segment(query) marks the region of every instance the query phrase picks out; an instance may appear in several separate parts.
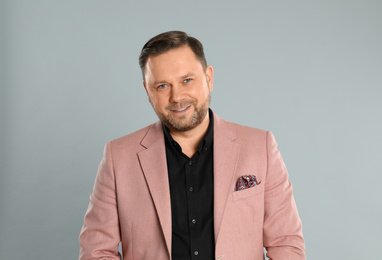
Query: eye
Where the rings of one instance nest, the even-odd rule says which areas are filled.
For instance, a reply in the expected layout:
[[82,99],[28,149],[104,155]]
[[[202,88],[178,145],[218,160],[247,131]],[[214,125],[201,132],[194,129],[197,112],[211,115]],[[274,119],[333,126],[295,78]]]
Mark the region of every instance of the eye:
[[185,79],[184,82],[187,83],[191,81],[193,79],[189,78],[187,79]]
[[159,89],[162,89],[167,87],[167,85],[166,84],[162,84],[156,87]]

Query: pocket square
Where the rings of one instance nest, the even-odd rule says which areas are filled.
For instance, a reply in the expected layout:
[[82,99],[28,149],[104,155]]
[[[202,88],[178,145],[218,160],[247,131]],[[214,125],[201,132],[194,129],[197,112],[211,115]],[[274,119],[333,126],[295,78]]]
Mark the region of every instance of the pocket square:
[[253,187],[260,184],[261,182],[257,181],[257,179],[255,175],[244,175],[239,178],[236,184],[235,191],[238,191],[243,190],[248,188]]

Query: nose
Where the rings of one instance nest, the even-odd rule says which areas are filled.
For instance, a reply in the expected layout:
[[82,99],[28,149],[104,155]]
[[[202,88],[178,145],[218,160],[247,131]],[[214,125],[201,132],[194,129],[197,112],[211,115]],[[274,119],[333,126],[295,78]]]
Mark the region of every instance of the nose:
[[181,85],[177,84],[173,84],[171,88],[170,98],[170,102],[174,103],[178,103],[182,101],[184,98],[184,90]]

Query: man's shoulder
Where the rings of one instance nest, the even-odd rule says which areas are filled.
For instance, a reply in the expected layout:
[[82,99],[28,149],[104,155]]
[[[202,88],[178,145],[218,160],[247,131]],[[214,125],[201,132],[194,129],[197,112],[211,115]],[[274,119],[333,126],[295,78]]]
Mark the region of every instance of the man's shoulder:
[[[245,154],[250,155],[256,154],[257,155],[262,156],[266,150],[269,131],[268,131],[254,127],[249,126],[231,122],[225,120],[221,122],[223,135],[230,139],[234,143],[242,147]],[[218,134],[220,138],[221,138],[222,134]],[[217,131],[221,131],[217,129]]]
[[238,136],[249,136],[254,137],[252,136],[266,137],[268,131],[254,127],[249,126],[227,121],[219,117],[215,116],[215,120],[217,123],[217,127],[223,129],[230,131],[233,131]]
[[111,141],[110,142],[113,147],[120,147],[131,148],[138,145],[142,147],[143,143],[143,140],[148,138],[147,137],[148,135],[153,136],[157,137],[161,135],[161,124],[159,121],[152,124],[126,135],[115,139]]
[[243,133],[260,134],[266,134],[267,130],[265,130],[258,128],[250,126],[244,125],[237,123],[226,121],[226,123],[230,125],[230,127],[234,128],[235,130]]

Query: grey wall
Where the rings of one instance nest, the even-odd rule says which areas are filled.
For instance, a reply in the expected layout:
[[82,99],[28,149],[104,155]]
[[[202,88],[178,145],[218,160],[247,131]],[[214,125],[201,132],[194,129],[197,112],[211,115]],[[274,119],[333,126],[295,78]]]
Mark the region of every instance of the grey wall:
[[216,113],[227,120],[273,131],[289,171],[304,229],[308,259],[375,259],[381,257],[380,248],[382,241],[382,192],[381,139],[382,83],[382,1],[347,1],[103,1],[99,0],[67,1],[38,0],[34,1],[9,0],[0,2],[1,39],[0,60],[1,107],[0,259],[76,259],[78,255],[78,237],[104,144],[108,141],[136,130],[154,121],[156,117],[146,98],[137,61],[141,46],[151,37],[160,32],[175,29],[184,30],[203,41],[208,61],[215,69],[215,84],[211,106]]

